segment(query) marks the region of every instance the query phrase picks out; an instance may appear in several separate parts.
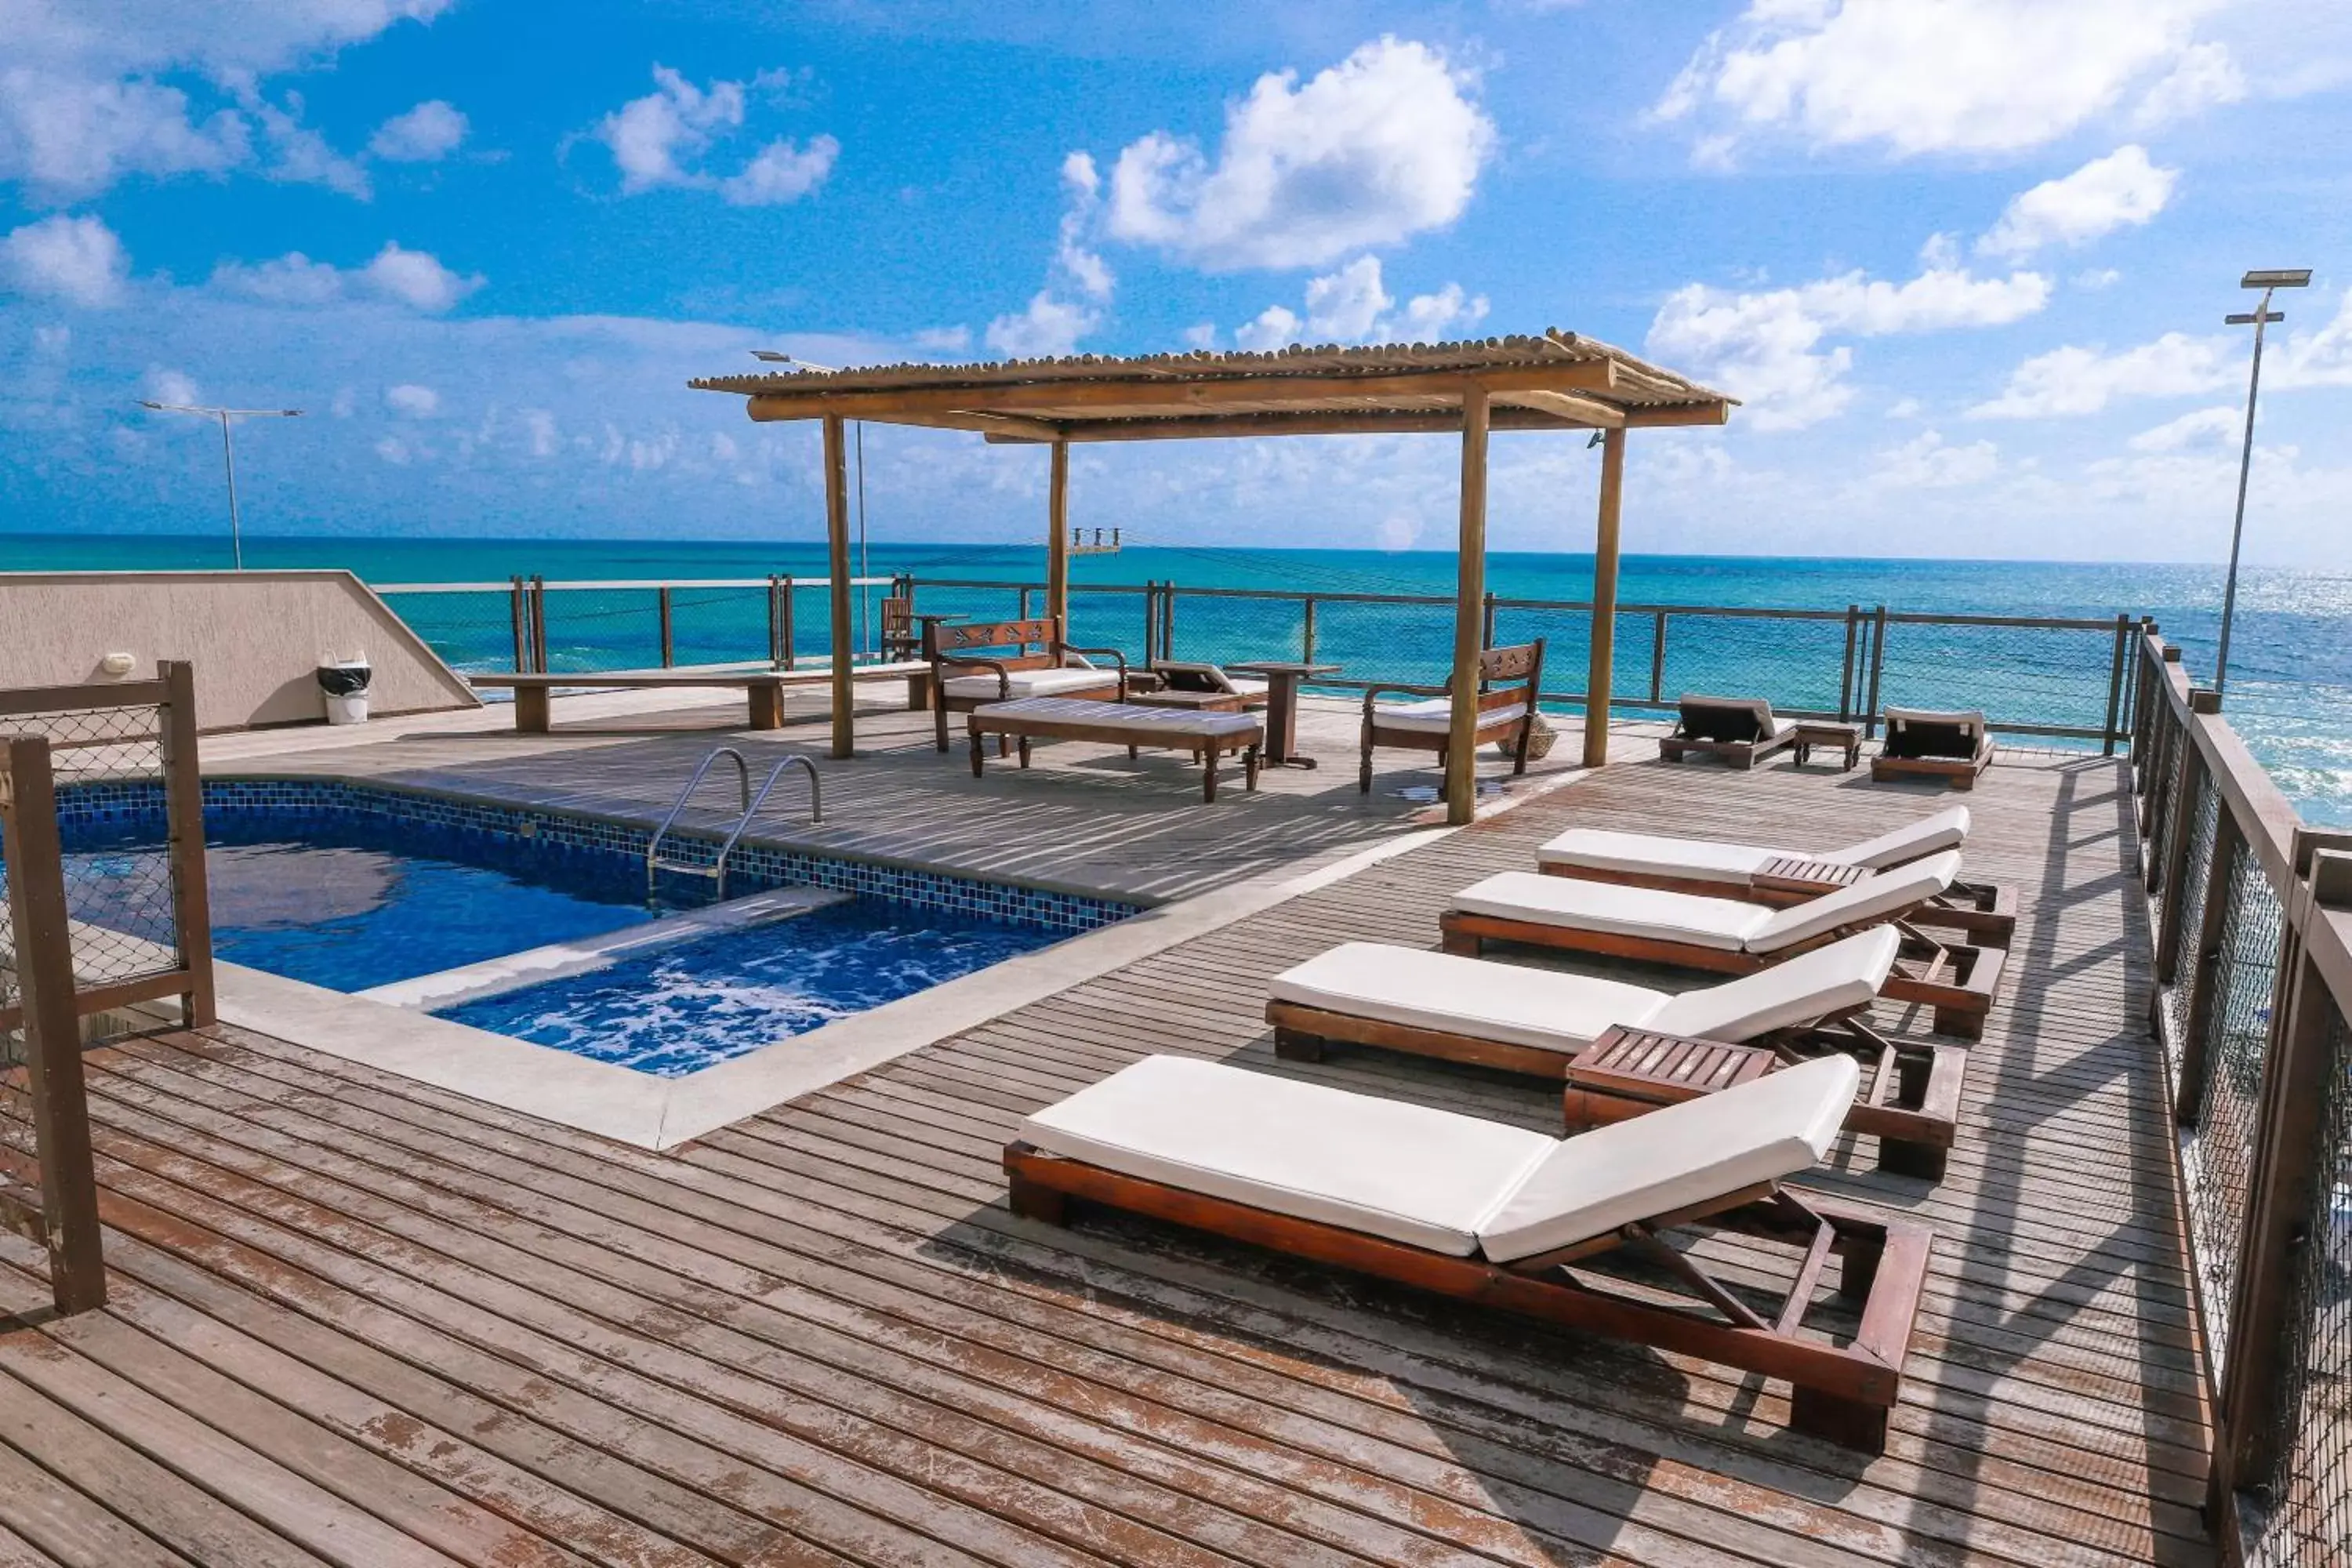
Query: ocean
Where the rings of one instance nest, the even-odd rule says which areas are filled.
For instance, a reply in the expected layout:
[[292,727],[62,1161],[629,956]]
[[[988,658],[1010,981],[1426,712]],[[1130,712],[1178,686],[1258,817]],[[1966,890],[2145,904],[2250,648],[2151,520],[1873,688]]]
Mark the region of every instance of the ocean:
[[[1667,695],[1739,677],[1790,706],[1835,704],[1847,606],[1894,612],[2100,618],[2154,616],[2198,679],[2210,679],[2223,591],[2220,566],[1629,555],[1622,564],[1620,603],[1832,611],[1839,619],[1814,623],[1677,617],[1662,674]],[[2352,827],[2352,573],[2249,567],[2242,573],[2225,714],[2309,822]],[[823,575],[821,543],[577,540],[402,540],[247,536],[248,567],[342,567],[372,584],[501,582],[517,574],[562,582]],[[2042,721],[2097,725],[2105,690],[2105,633],[1955,637],[1900,625],[1889,630],[1886,700],[1976,705]],[[1293,593],[1451,595],[1454,563],[1448,552],[1133,547],[1072,561],[1074,584],[1249,588]],[[1428,679],[1442,656],[1444,616],[1416,609],[1324,605],[1318,614],[1317,653],[1381,679]],[[865,557],[869,574],[916,574],[922,607],[1011,616],[1013,597],[932,589],[933,580],[1043,581],[1043,547],[875,542]],[[215,537],[0,535],[0,570],[204,569],[228,565],[226,540]],[[1178,653],[1296,655],[1297,605],[1179,599]],[[462,619],[457,597],[415,595],[394,605],[455,661],[479,667],[511,659],[503,614],[484,598]],[[1580,600],[1591,591],[1590,555],[1502,553],[1489,557],[1488,589],[1505,598]],[[692,662],[698,634],[729,642],[710,658],[755,657],[737,624],[765,610],[758,595],[730,606],[714,594],[694,626],[681,598],[678,660]],[[1097,592],[1074,598],[1073,637],[1139,644],[1141,595]],[[1498,638],[1550,637],[1556,688],[1581,686],[1584,626],[1506,615]],[[648,603],[591,610],[592,595],[576,595],[577,615],[551,607],[551,629],[586,637],[600,616],[607,637],[652,637]],[[1617,696],[1642,696],[1650,678],[1650,617],[1629,615],[1620,619]],[[806,627],[819,624],[814,595],[803,599]],[[803,628],[799,646],[813,651],[819,638]]]

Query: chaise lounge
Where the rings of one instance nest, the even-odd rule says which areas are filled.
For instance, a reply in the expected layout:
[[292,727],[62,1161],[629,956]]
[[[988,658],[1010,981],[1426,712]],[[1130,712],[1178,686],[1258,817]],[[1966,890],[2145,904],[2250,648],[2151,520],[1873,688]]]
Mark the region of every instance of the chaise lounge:
[[[1538,639],[1529,644],[1486,650],[1479,657],[1479,684],[1474,744],[1504,743],[1512,750],[1514,775],[1524,774],[1539,692],[1545,641]],[[1390,684],[1371,687],[1363,695],[1359,792],[1370,793],[1373,754],[1380,748],[1406,749],[1448,755],[1453,706],[1447,687]],[[1388,694],[1419,696],[1424,700],[1401,704],[1381,701]]]
[[[1003,1154],[1015,1215],[1063,1224],[1072,1197],[1555,1323],[1790,1381],[1792,1428],[1869,1453],[1883,1452],[1923,1286],[1933,1233],[1916,1222],[1782,1188],[1825,1156],[1853,1095],[1859,1069],[1845,1057],[1826,1058],[1563,1141],[1517,1128],[1207,1062],[1151,1056],[1026,1119]],[[1662,1237],[1702,1223],[1788,1246],[1801,1257],[1785,1296],[1769,1316]],[[1830,1257],[1843,1260],[1836,1292],[1858,1310],[1859,1326],[1843,1343],[1801,1332]],[[1592,1262],[1622,1248],[1678,1286],[1681,1303],[1668,1305],[1654,1285],[1635,1294]]]
[[1331,1042],[1376,1047],[1566,1081],[1563,1113],[1569,1130],[1622,1119],[1834,1051],[1857,1056],[1868,1067],[1845,1128],[1881,1139],[1881,1164],[1891,1171],[1940,1181],[1954,1134],[1968,1053],[1960,1047],[1895,1043],[1862,1020],[1893,968],[1901,939],[1884,925],[1801,955],[1769,970],[1675,994],[1615,981],[1365,942],[1337,946],[1273,978],[1265,1015],[1284,1060],[1318,1060]]
[[1958,851],[1948,851],[1781,909],[1744,901],[1521,872],[1501,872],[1456,893],[1440,920],[1445,952],[1475,958],[1487,940],[1501,940],[1731,973],[1750,973],[1868,927],[1894,923],[1904,939],[1903,954],[1881,994],[1891,999],[1930,1005],[1936,1030],[1978,1039],[2004,968],[2001,949],[1937,942],[1906,922],[1909,916],[1950,888],[1962,864]]
[[1874,781],[1924,779],[1946,783],[1960,791],[1971,790],[1978,776],[1990,765],[1994,749],[1982,710],[1927,710],[1888,706],[1884,710],[1887,731],[1880,755],[1873,760],[1871,775]]
[[1684,694],[1679,700],[1676,729],[1660,740],[1660,756],[1665,761],[1679,762],[1691,755],[1714,757],[1743,771],[1798,741],[1798,727],[1792,721],[1774,716],[1769,700]]
[[[1127,662],[1118,649],[1082,647],[1066,643],[1060,617],[1044,617],[1002,623],[951,625],[935,619],[926,622],[926,656],[930,665],[936,748],[942,753],[950,750],[948,714],[1022,698],[1046,697],[1124,701],[1127,683]],[[1108,658],[1114,668],[1099,669],[1087,661],[1092,658]]]
[[[1972,821],[1966,806],[1951,806],[1876,837],[1833,849],[1808,851],[1759,847],[1732,842],[1589,828],[1570,829],[1539,846],[1535,853],[1539,870],[1551,875],[1784,906],[1964,845]],[[1910,916],[1913,924],[1961,931],[1980,944],[2007,948],[2015,927],[2014,893],[1990,883],[1958,881]]]

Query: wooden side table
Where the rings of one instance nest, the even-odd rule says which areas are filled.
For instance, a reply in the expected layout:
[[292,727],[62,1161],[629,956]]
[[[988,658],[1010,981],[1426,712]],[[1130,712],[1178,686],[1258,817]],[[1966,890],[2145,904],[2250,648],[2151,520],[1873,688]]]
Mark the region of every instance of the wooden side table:
[[1791,857],[1776,857],[1750,875],[1750,888],[1757,891],[1811,897],[1830,892],[1859,883],[1874,874],[1870,868],[1855,865]]
[[1265,761],[1267,765],[1315,768],[1316,760],[1297,752],[1297,721],[1299,687],[1307,679],[1339,671],[1339,665],[1291,661],[1259,661],[1227,665],[1228,671],[1261,676],[1268,680],[1267,742]]
[[1564,1121],[1571,1131],[1618,1121],[1753,1080],[1778,1065],[1777,1053],[1764,1047],[1692,1038],[1619,1026],[1607,1029],[1594,1044],[1570,1060],[1565,1070]]
[[1830,721],[1797,721],[1793,748],[1795,762],[1801,766],[1809,762],[1811,750],[1817,745],[1838,748],[1843,754],[1843,770],[1850,771],[1858,764],[1862,747],[1862,727],[1858,724]]

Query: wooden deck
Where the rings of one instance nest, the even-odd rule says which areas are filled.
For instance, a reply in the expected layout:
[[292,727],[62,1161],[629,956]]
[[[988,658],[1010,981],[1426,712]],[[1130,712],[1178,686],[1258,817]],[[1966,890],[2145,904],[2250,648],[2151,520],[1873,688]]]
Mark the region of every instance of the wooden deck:
[[[1276,1062],[1258,1016],[1268,973],[1345,938],[1432,945],[1441,898],[1572,822],[1780,837],[1800,848],[1877,830],[1941,797],[1849,774],[1624,764],[663,1157],[635,1152],[247,1034],[174,1035],[94,1053],[92,1084],[115,1301],[104,1312],[0,1331],[0,1563],[1506,1563],[2191,1564],[2211,1560],[2197,1514],[2206,1436],[2156,1049],[2144,1026],[2148,939],[2129,879],[2134,827],[2118,764],[2003,759],[1975,793],[1970,871],[2018,885],[2017,971],[1974,1058],[1959,1144],[1942,1186],[1878,1174],[1851,1140],[1820,1184],[1927,1216],[1942,1235],[1890,1451],[1871,1461],[1788,1434],[1783,1390],[1704,1365],[1538,1329],[1135,1222],[1041,1227],[1008,1215],[996,1156],[1017,1118],[1149,1051],[1186,1052],[1545,1127],[1558,1103],[1535,1084],[1368,1052],[1307,1067]],[[46,1300],[33,1248],[0,1241],[0,1311]],[[21,1100],[0,1095],[0,1142],[22,1146]]]

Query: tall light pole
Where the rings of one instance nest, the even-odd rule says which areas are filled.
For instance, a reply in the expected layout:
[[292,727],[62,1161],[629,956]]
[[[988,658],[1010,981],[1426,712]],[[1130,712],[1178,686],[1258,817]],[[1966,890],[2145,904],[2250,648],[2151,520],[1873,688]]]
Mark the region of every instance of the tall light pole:
[[245,417],[294,417],[302,415],[299,409],[246,409],[205,405],[168,405],[141,398],[140,405],[152,411],[176,413],[217,418],[223,440],[232,535],[233,563],[235,570],[242,571],[241,525],[236,485],[231,420]]
[[2218,697],[2225,689],[2245,510],[2249,485],[2263,347],[2266,325],[2284,321],[2284,313],[2270,310],[2273,294],[2277,289],[2307,287],[2312,275],[2310,269],[2257,269],[2245,272],[2241,288],[2263,289],[2262,299],[2255,311],[2228,314],[2225,324],[2254,326],[2254,332],[2240,476],[2223,609],[2216,654],[2213,689]]

